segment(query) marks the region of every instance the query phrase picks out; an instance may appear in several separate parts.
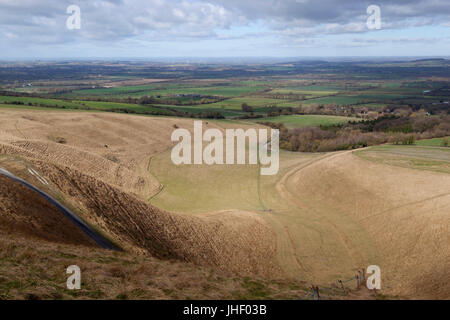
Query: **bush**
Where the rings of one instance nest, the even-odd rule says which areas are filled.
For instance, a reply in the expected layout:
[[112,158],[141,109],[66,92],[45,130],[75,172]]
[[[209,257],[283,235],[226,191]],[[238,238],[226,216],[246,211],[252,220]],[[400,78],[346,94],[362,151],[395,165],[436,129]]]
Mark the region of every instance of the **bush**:
[[242,111],[245,112],[253,112],[253,107],[249,106],[247,103],[243,103],[241,106]]

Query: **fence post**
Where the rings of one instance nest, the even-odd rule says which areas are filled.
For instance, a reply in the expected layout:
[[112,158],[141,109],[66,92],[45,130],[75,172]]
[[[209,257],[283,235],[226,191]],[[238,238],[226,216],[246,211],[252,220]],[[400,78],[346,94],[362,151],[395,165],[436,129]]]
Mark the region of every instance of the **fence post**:
[[346,289],[343,284],[342,280],[338,280],[338,281],[341,285],[341,286],[343,290],[345,295],[347,293],[346,290]]
[[360,279],[359,275],[356,275],[356,281],[357,285],[356,283],[356,289],[358,290],[360,287]]
[[319,287],[312,285],[311,290],[312,288],[313,294],[313,300],[320,300]]

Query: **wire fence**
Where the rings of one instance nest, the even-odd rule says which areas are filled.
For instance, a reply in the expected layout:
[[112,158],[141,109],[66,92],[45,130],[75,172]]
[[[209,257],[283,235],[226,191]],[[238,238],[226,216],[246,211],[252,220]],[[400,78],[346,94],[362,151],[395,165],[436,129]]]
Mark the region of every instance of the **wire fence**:
[[366,277],[364,269],[356,271],[356,275],[350,278],[341,280],[341,279],[338,280],[330,286],[318,286],[312,285],[305,293],[301,300],[321,300],[323,295],[328,296],[347,295],[352,292],[359,290],[364,283]]

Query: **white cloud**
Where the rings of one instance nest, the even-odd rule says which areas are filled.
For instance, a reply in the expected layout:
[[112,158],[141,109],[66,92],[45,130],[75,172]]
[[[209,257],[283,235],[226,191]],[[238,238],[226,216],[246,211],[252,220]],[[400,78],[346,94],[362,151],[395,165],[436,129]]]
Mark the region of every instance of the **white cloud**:
[[[141,43],[168,42],[206,40],[240,41],[244,39],[278,38],[279,43],[311,46],[318,42],[313,41],[300,43],[294,39],[309,38],[314,39],[321,36],[370,33],[366,26],[366,9],[368,5],[373,4],[373,0],[215,0],[60,0],[0,0],[0,41],[12,48],[19,48],[55,44],[112,45],[135,40]],[[449,27],[450,1],[446,0],[377,0],[376,4],[381,6],[382,30],[399,30],[411,27],[419,27],[436,25]],[[67,30],[64,25],[67,18],[66,7],[72,3],[81,7],[82,26],[81,30]],[[241,33],[227,32],[235,29],[247,29]]]

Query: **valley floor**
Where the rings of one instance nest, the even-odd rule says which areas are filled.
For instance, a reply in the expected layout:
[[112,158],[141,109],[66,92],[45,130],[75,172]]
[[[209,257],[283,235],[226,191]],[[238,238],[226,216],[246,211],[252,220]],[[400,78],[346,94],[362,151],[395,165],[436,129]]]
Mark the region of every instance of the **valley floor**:
[[[0,165],[58,197],[117,244],[129,252],[120,264],[125,266],[130,259],[161,259],[162,264],[172,261],[182,261],[196,270],[212,268],[215,272],[262,279],[264,285],[254,285],[271,291],[255,298],[289,298],[292,292],[279,286],[272,289],[269,279],[295,284],[296,290],[304,290],[311,284],[334,289],[338,280],[351,279],[360,270],[370,265],[380,265],[382,273],[382,296],[389,298],[449,298],[450,236],[450,177],[448,173],[450,154],[447,148],[388,146],[324,154],[280,153],[280,172],[275,176],[260,176],[258,166],[174,166],[170,160],[170,135],[175,126],[192,129],[192,120],[172,118],[158,118],[105,114],[90,114],[9,110],[0,110]],[[179,290],[169,287],[177,281],[152,293],[146,292],[142,298],[199,298],[199,291]],[[31,235],[24,226],[29,223],[26,211],[18,209],[4,218],[24,237]],[[126,296],[139,297],[126,287],[103,287],[94,280],[91,288],[102,287],[103,298]],[[250,125],[236,122],[210,121],[207,125],[221,130]],[[206,294],[205,298],[238,297],[226,289],[220,297]],[[44,187],[38,178],[30,174],[30,167],[50,184]],[[55,241],[72,245],[75,240],[64,235]],[[46,221],[33,220],[38,229],[45,230]],[[45,240],[44,232],[35,232],[32,236]],[[224,287],[236,285],[228,275]],[[185,286],[190,286],[196,279],[187,279]],[[31,254],[32,261],[46,262]],[[104,256],[117,256],[123,253],[109,253]],[[329,296],[340,298],[334,290]],[[8,250],[9,244],[5,244],[1,252]],[[246,285],[243,279],[237,291]],[[97,250],[89,249],[89,256]],[[75,260],[83,255],[75,254]]]

